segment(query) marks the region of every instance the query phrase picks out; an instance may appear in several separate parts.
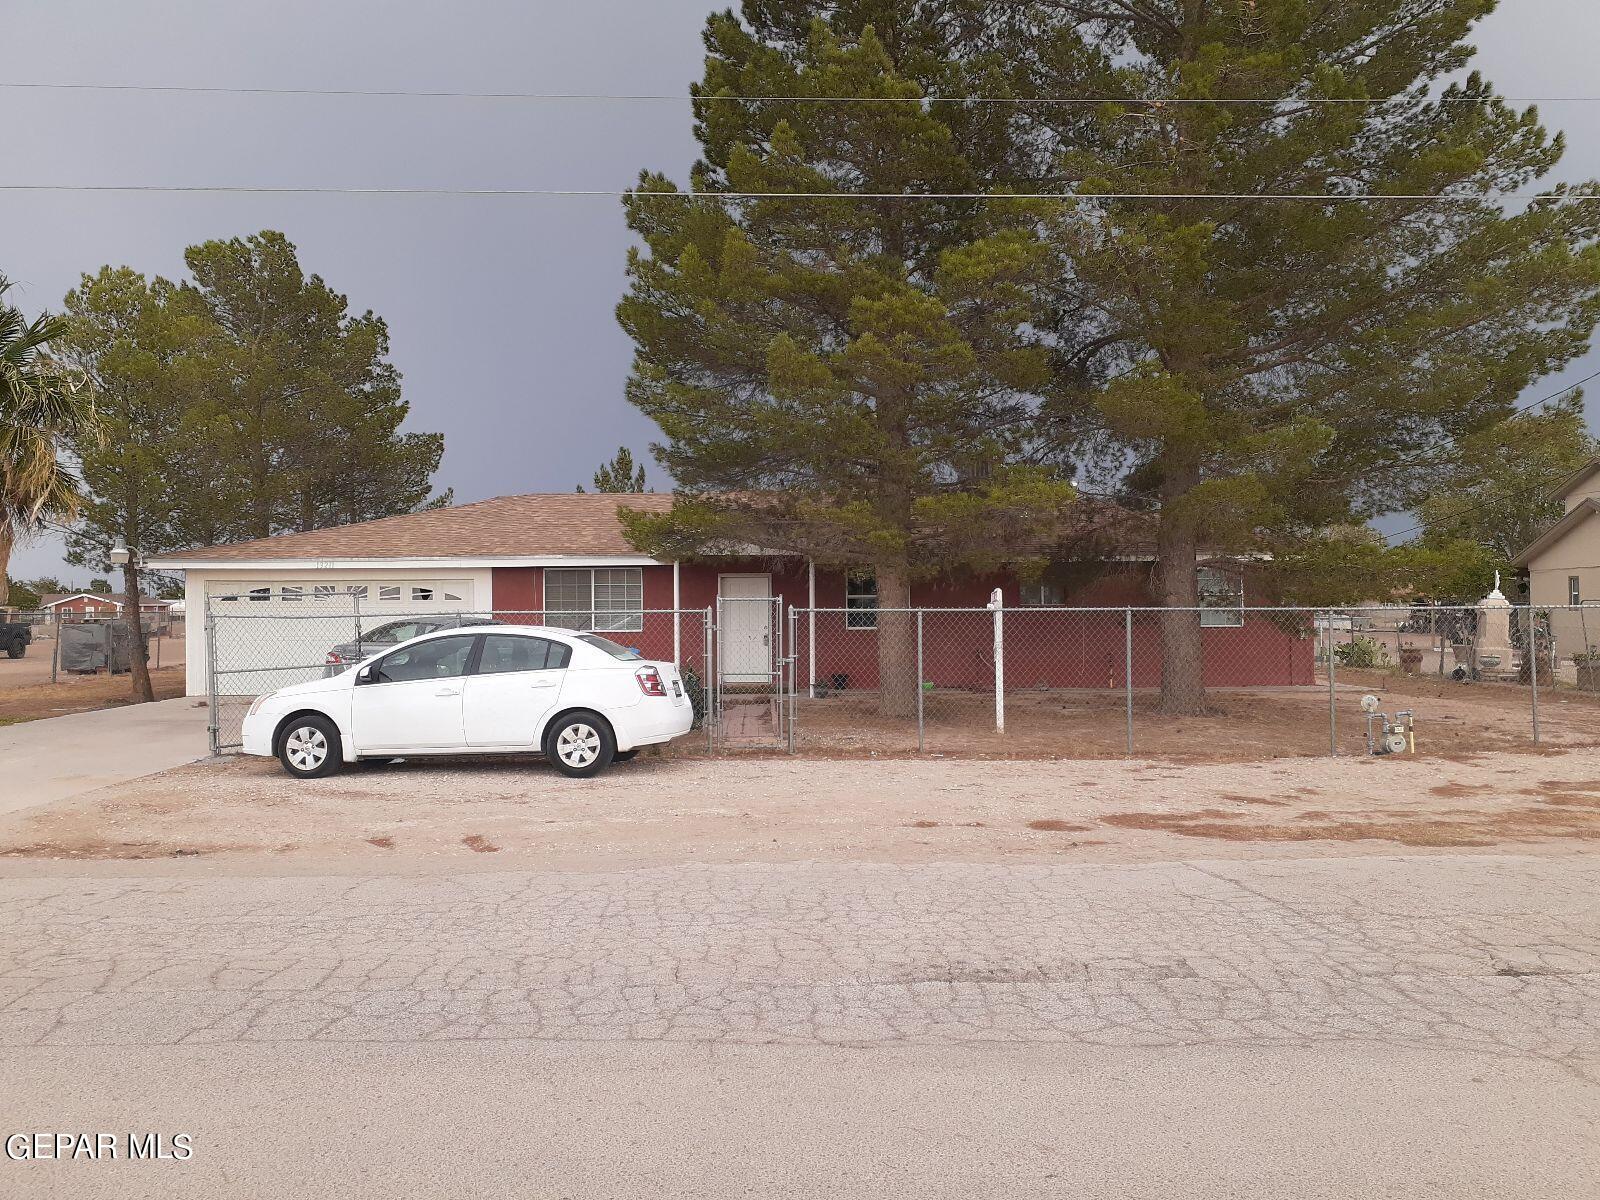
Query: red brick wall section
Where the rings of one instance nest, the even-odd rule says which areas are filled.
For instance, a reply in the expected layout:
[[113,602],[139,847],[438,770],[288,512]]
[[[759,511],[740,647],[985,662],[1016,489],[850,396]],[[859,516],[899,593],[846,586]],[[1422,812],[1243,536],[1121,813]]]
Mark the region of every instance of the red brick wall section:
[[[505,568],[497,567],[492,569],[492,607],[496,613],[529,613],[536,612],[542,607],[541,572],[539,568]],[[530,617],[530,621],[536,621],[537,617]]]

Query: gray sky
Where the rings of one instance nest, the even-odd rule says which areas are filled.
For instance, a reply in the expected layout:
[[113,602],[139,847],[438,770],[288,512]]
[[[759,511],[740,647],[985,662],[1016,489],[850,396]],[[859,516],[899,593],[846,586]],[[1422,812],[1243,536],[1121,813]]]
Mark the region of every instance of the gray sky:
[[[618,201],[605,198],[0,194],[0,269],[15,278],[25,312],[57,307],[82,272],[115,262],[152,274],[181,275],[183,249],[196,241],[280,228],[299,246],[303,265],[388,321],[414,429],[443,431],[447,449],[437,481],[464,502],[504,493],[571,489],[624,442],[642,454],[655,430],[622,396],[632,346],[613,320],[629,240]],[[0,7],[0,79],[19,81],[374,89],[683,94],[699,74],[703,18],[731,0],[454,0],[277,0],[271,5],[190,0],[6,0]],[[0,182],[624,188],[648,165],[684,179],[695,154],[687,104],[564,104],[434,99],[225,96],[0,91],[6,146]],[[1477,33],[1478,65],[1506,95],[1600,95],[1592,64],[1600,36],[1600,5],[1593,0],[1506,0]],[[1600,104],[1543,104],[1545,123],[1569,134],[1563,178],[1600,178]],[[88,573],[63,566],[58,542],[40,541],[13,556],[13,575],[62,574],[83,583]],[[1530,399],[1600,367],[1595,351],[1560,376],[1538,382]],[[1600,388],[1590,387],[1591,424],[1600,412]]]

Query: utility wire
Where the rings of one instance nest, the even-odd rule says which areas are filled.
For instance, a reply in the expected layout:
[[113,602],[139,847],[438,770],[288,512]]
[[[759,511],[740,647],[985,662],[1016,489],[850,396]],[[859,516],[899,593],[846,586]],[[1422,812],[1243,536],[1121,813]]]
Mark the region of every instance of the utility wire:
[[625,189],[477,188],[409,186],[385,187],[215,185],[65,184],[0,184],[0,192],[29,192],[424,196],[674,199],[720,201],[795,200],[906,201],[1135,201],[1139,200],[1244,202],[1263,200],[1329,204],[1386,202],[1462,204],[1516,202],[1590,203],[1600,201],[1600,193],[1485,192],[1480,194],[1412,193],[1328,194],[1306,193],[996,193],[946,192],[770,192],[644,191]]
[[708,103],[755,104],[772,103],[867,104],[940,103],[1026,106],[1119,105],[1158,108],[1170,105],[1278,105],[1376,106],[1410,102],[1466,104],[1600,103],[1600,96],[1554,96],[1530,97],[1447,95],[1420,97],[1408,95],[1384,98],[1330,97],[1189,97],[1149,98],[1118,96],[1040,97],[928,95],[916,96],[787,95],[745,96],[724,94],[650,93],[573,94],[506,91],[482,91],[119,84],[80,82],[0,82],[0,88],[30,90],[326,97],[361,97],[522,101],[546,103]]

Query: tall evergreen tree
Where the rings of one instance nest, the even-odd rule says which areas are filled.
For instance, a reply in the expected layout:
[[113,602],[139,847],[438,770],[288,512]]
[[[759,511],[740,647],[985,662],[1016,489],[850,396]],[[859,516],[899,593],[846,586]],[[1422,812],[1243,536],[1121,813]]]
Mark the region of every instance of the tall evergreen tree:
[[401,398],[399,373],[390,362],[387,325],[371,312],[351,316],[346,299],[317,276],[304,274],[295,248],[283,234],[271,230],[246,238],[213,241],[190,247],[184,258],[194,278],[193,292],[213,322],[214,334],[204,350],[211,367],[211,408],[203,418],[233,464],[246,505],[243,535],[255,537],[412,511],[426,502],[444,446],[440,435],[398,432],[409,408]]
[[[1505,417],[1523,388],[1582,353],[1600,310],[1600,206],[1595,185],[1555,188],[1547,201],[1499,203],[1494,193],[1531,189],[1558,162],[1564,143],[1541,128],[1535,111],[1515,112],[1479,77],[1445,86],[1471,59],[1464,37],[1495,0],[1388,0],[1308,5],[1299,0],[1087,0],[1019,6],[1007,86],[1025,102],[1011,110],[1015,143],[1032,149],[1038,186],[1081,193],[1234,196],[1288,192],[1317,200],[1113,199],[1059,203],[1050,227],[1058,262],[1052,316],[1042,320],[1054,349],[1055,435],[1063,457],[1087,457],[1098,476],[1159,516],[1157,587],[1160,603],[1175,610],[1196,604],[1199,548],[1283,549],[1329,525],[1415,504],[1430,475],[1414,467],[1419,450],[1444,452]],[[1199,617],[1174,610],[1163,621],[1162,707],[1173,713],[1204,710]],[[1036,103],[1059,97],[1107,97],[1099,106]]]
[[[835,192],[846,198],[729,200],[662,198],[676,189],[664,176],[646,173],[627,205],[628,221],[646,248],[629,256],[630,289],[618,317],[638,345],[628,397],[660,426],[667,440],[655,450],[682,490],[671,514],[629,517],[629,535],[642,550],[679,557],[722,543],[754,544],[804,554],[823,564],[874,574],[878,593],[881,704],[892,715],[912,711],[917,683],[909,590],[913,578],[1032,556],[1045,544],[1072,489],[1047,470],[1017,465],[1047,373],[1046,352],[1027,343],[1031,296],[1046,264],[1031,211],[1019,202],[849,199],[850,193],[927,194],[984,190],[1012,148],[992,113],[958,105],[927,105],[921,96],[966,91],[989,60],[981,4],[894,1],[795,4],[748,0],[741,20],[726,12],[708,21],[706,72],[694,105],[704,158],[692,174],[698,192]],[[723,102],[710,97],[819,97],[866,96],[875,103]]]
[[[197,440],[189,414],[196,408],[203,377],[193,354],[211,328],[204,310],[173,284],[158,278],[152,283],[130,268],[104,268],[67,295],[64,330],[56,345],[58,355],[88,382],[96,395],[101,428],[96,437],[75,437],[71,446],[82,472],[86,497],[68,541],[67,561],[97,569],[110,569],[109,549],[120,544],[135,552],[123,569],[125,594],[143,595],[140,565],[145,556],[194,544],[188,518],[214,509],[219,499],[214,484],[185,479],[184,454]],[[131,673],[135,702],[155,699],[145,664],[143,630],[134,605],[126,613],[136,638]]]
[[[636,468],[631,451],[625,446],[620,448],[614,457],[595,471],[591,481],[596,493],[642,493],[646,491],[644,466],[640,463]],[[579,484],[575,490],[581,494],[586,490]]]

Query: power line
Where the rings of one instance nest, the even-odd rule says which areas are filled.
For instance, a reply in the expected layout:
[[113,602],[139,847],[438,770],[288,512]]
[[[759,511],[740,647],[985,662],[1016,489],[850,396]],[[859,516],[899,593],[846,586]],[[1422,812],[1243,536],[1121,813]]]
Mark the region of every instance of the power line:
[[1060,193],[886,192],[772,192],[642,191],[630,189],[477,188],[412,186],[382,187],[218,185],[67,184],[0,184],[0,192],[19,192],[320,195],[514,197],[668,199],[718,201],[796,200],[905,201],[1055,201],[1092,202],[1152,200],[1171,201],[1283,201],[1322,204],[1378,203],[1383,202],[1465,204],[1519,202],[1590,203],[1600,201],[1600,193],[1487,192],[1478,194],[1351,193]]
[[1374,106],[1411,102],[1462,104],[1600,103],[1600,96],[1553,96],[1531,97],[1448,95],[1421,97],[1406,95],[1384,98],[1334,97],[1179,97],[1151,98],[1120,96],[1043,97],[926,95],[918,96],[788,95],[744,96],[724,94],[650,93],[537,93],[513,91],[485,91],[122,84],[30,81],[0,83],[0,88],[31,90],[321,97],[359,97],[520,101],[544,103],[708,103],[759,104],[767,103],[880,104],[930,103],[1029,106],[1113,105],[1157,108],[1173,105],[1281,105]]

